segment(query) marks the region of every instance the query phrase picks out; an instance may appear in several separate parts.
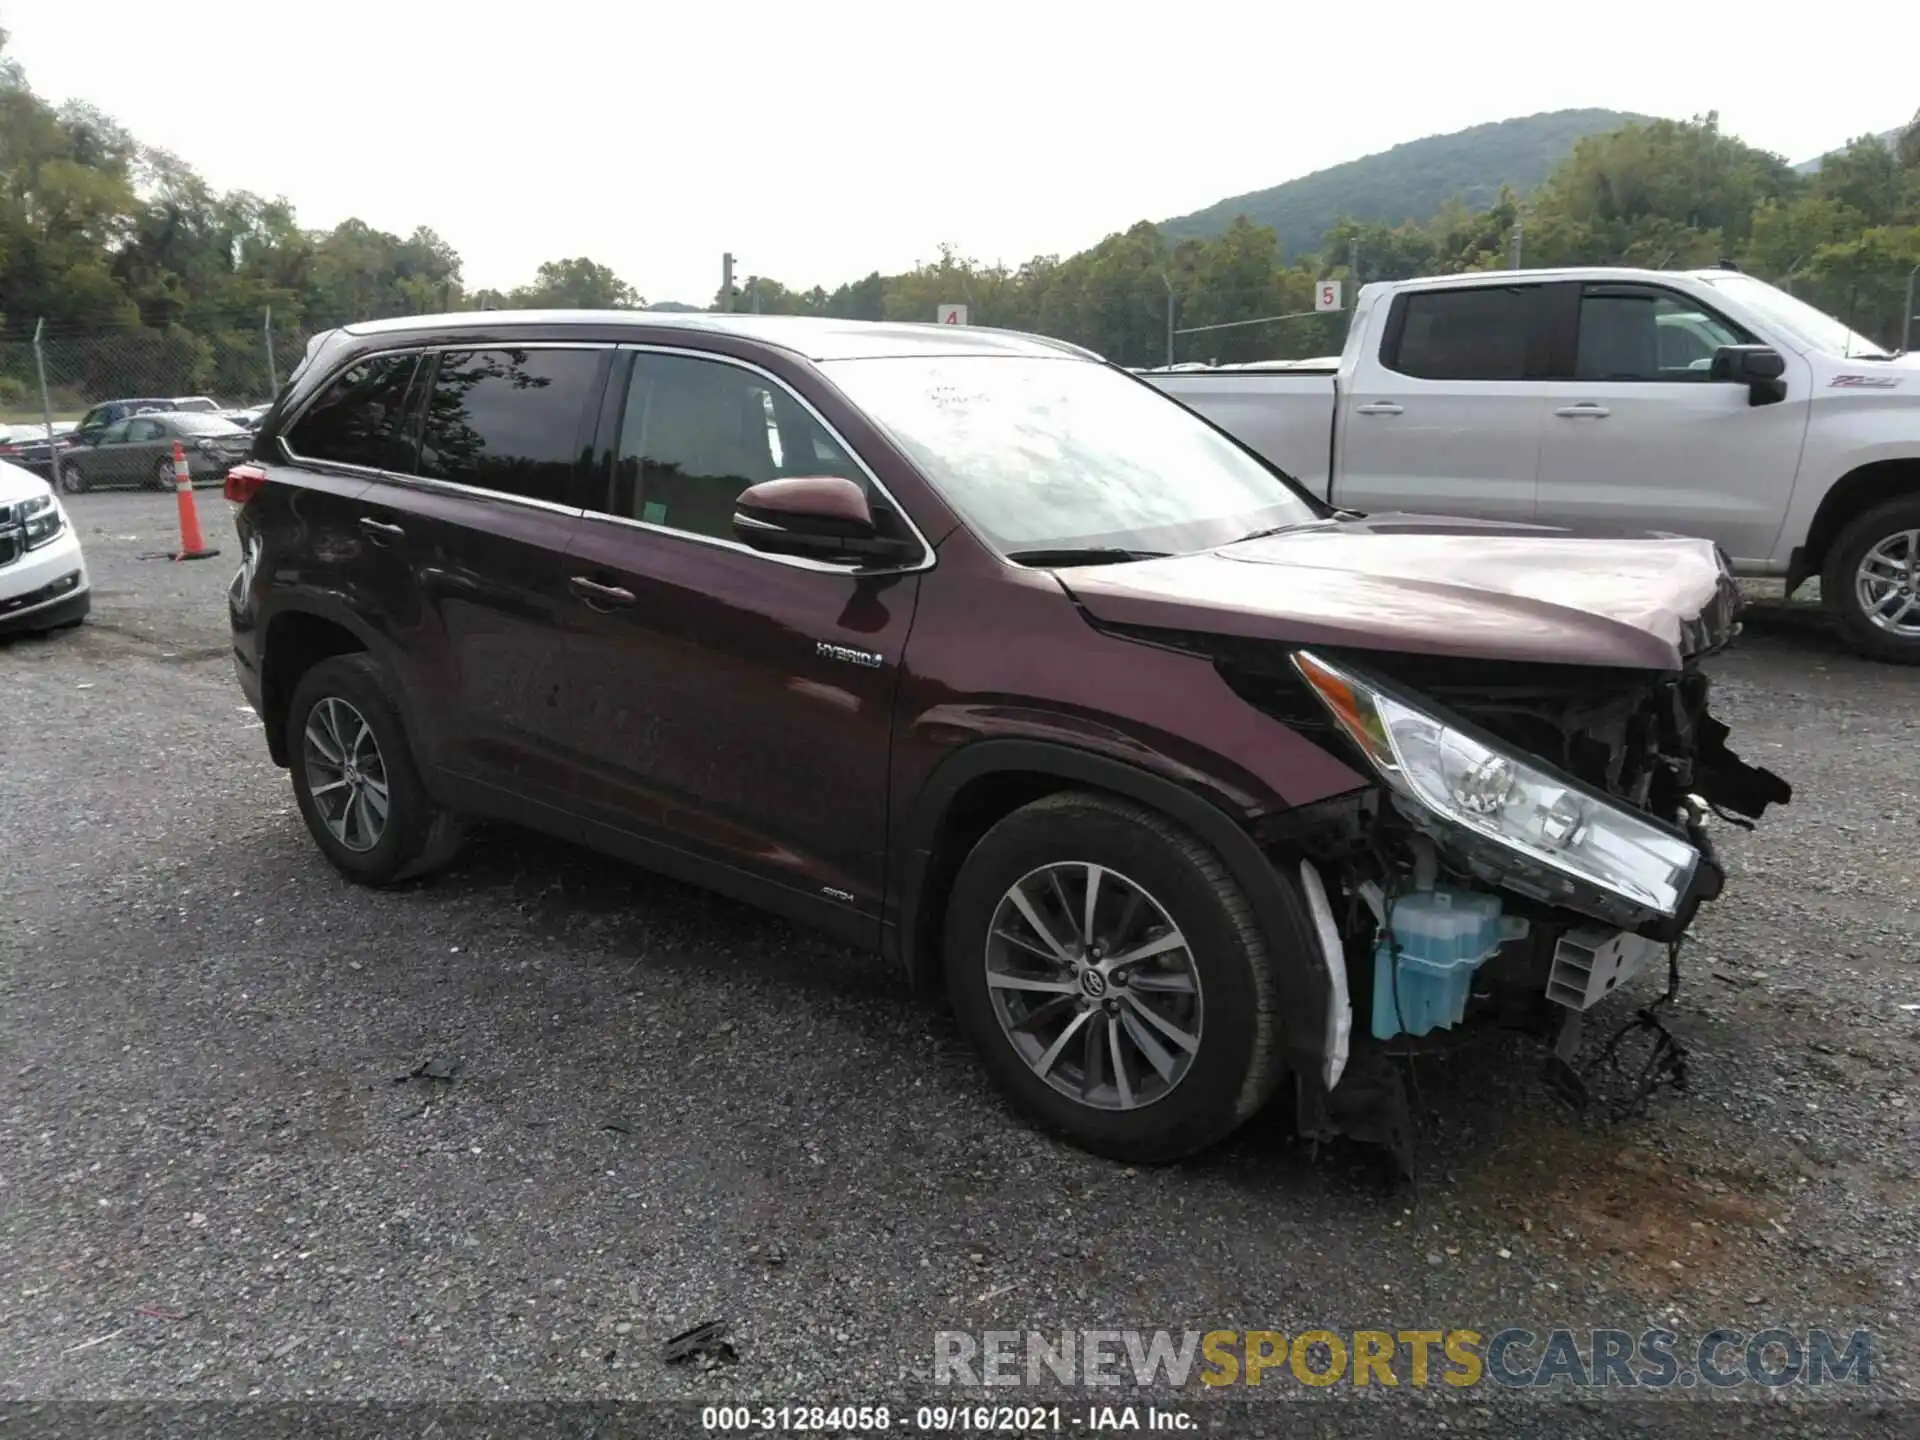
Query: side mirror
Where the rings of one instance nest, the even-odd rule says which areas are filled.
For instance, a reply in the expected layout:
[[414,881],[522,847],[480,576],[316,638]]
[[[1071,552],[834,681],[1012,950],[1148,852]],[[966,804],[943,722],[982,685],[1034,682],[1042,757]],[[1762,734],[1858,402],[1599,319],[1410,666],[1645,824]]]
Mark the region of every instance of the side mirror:
[[857,564],[891,563],[909,560],[919,552],[916,542],[879,535],[865,495],[859,486],[841,477],[796,477],[763,482],[748,488],[737,498],[732,528],[738,540],[763,553],[790,555]]
[[1709,373],[1711,380],[1745,385],[1750,389],[1750,405],[1774,403],[1784,399],[1787,392],[1783,378],[1786,367],[1784,357],[1775,349],[1762,345],[1731,345],[1718,347],[1712,358]]

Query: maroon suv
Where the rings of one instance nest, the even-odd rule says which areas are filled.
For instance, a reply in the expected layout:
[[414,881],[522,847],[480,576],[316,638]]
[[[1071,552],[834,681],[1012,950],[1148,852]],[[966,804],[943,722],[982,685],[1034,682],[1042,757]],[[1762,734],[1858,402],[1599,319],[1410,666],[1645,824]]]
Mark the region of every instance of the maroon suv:
[[1495,1009],[1531,1016],[1566,1045],[1584,1013],[1674,944],[1723,879],[1703,823],[1708,810],[1755,818],[1789,788],[1728,752],[1698,661],[1730,638],[1738,592],[1711,544],[1672,537],[1585,539],[1541,527],[1332,512],[1207,421],[1094,355],[1038,338],[981,330],[709,315],[491,312],[354,325],[317,339],[228,484],[245,558],[230,595],[238,674],[318,846],[349,877],[378,885],[445,862],[471,816],[500,818],[603,849],[835,931],[945,988],[991,1072],[1025,1111],[1082,1146],[1117,1157],[1166,1160],[1220,1140],[1292,1078],[1303,1124],[1319,1133],[1369,1109],[1384,1052]]

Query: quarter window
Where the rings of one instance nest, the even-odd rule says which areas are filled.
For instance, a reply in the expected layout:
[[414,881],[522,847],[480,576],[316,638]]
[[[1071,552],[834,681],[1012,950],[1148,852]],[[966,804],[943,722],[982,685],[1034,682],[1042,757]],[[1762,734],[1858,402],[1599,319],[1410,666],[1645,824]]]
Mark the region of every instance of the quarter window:
[[1743,333],[1713,313],[1672,292],[1646,287],[1588,285],[1583,289],[1580,304],[1575,365],[1575,379],[1649,382],[1709,380],[1712,355],[1720,346],[1743,343]]
[[1481,286],[1455,289],[1411,292],[1401,299],[1404,309],[1390,369],[1413,377],[1434,380],[1516,380],[1526,378],[1537,286]]
[[416,364],[415,356],[380,356],[351,366],[329,385],[292,426],[285,439],[292,450],[300,457],[377,469],[411,469],[412,461],[409,428],[405,423],[409,386]]
[[583,423],[597,395],[602,352],[587,350],[491,349],[441,353],[427,401],[417,473],[518,497],[567,504],[574,464],[583,461]]
[[724,362],[643,353],[636,356],[623,412],[611,513],[712,538],[733,539],[732,522],[737,497],[750,486],[774,478],[836,476],[869,488],[865,475],[844,448],[784,388],[754,372]]

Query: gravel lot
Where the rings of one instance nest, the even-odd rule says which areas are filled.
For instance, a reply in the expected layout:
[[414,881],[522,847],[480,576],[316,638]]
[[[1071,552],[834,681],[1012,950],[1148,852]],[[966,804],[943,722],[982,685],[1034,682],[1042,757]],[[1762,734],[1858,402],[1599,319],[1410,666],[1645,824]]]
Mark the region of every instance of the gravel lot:
[[[450,873],[392,893],[353,889],[314,850],[230,673],[223,594],[234,560],[225,502],[203,491],[202,520],[228,555],[190,566],[135,559],[173,541],[171,497],[91,494],[70,500],[95,574],[96,614],[83,630],[0,648],[0,882],[8,896],[0,938],[0,1398],[895,1398],[915,1390],[938,1329],[1534,1326],[1871,1328],[1875,1383],[1842,1397],[1738,1406],[1742,1422],[1902,1421],[1920,1383],[1912,1339],[1920,1295],[1920,1095],[1910,1083],[1919,1057],[1920,674],[1853,661],[1799,607],[1764,607],[1715,670],[1737,748],[1793,780],[1797,799],[1752,836],[1720,828],[1733,882],[1697,931],[1672,1027],[1691,1049],[1691,1088],[1623,1121],[1574,1114],[1546,1093],[1528,1047],[1501,1037],[1420,1065],[1423,1178],[1417,1194],[1390,1185],[1360,1148],[1309,1151],[1271,1113],[1201,1164],[1137,1173],[1049,1143],[1005,1113],[937,1006],[909,995],[891,968],[740,906],[517,831],[483,831]],[[730,1320],[739,1363],[710,1372],[660,1362],[661,1338],[717,1316]],[[1493,1426],[1497,1407],[1431,1393],[1459,1430]],[[460,1063],[451,1082],[401,1076],[434,1057]],[[1353,1392],[1290,1389],[1282,1396],[1352,1402]]]

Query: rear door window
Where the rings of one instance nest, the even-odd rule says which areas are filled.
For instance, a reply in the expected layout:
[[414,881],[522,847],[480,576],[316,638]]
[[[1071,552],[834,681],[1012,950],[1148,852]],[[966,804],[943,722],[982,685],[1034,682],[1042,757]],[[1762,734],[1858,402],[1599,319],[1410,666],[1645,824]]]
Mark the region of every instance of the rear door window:
[[376,469],[411,469],[412,429],[407,423],[409,386],[418,362],[413,354],[373,357],[350,367],[330,383],[287,432],[286,443],[295,454],[303,458]]
[[604,351],[589,349],[499,349],[442,352],[437,362],[427,400],[418,465],[419,475],[552,504],[568,504],[574,466],[590,462],[590,418],[599,394]]
[[1402,308],[1389,335],[1391,354],[1382,358],[1387,367],[1404,375],[1431,380],[1499,381],[1527,379],[1539,286],[1479,286],[1454,289],[1408,292],[1397,301]]

